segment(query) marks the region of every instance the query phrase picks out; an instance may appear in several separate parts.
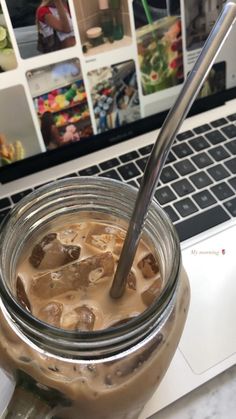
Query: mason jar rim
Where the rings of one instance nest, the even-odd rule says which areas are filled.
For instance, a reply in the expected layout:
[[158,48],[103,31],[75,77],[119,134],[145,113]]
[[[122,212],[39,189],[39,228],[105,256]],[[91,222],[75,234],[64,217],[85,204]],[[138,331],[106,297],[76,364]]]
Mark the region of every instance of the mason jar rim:
[[[57,328],[41,321],[23,308],[9,289],[4,278],[4,240],[7,240],[9,233],[9,226],[31,212],[35,204],[43,205],[43,201],[54,197],[58,194],[69,192],[77,188],[82,188],[89,196],[89,188],[96,188],[96,191],[106,191],[111,188],[116,191],[119,200],[124,199],[127,195],[127,205],[134,204],[137,193],[137,189],[131,186],[116,180],[99,177],[81,177],[63,179],[41,187],[32,192],[17,203],[7,216],[1,225],[0,238],[1,253],[0,258],[0,294],[4,303],[13,319],[32,341],[39,343],[42,332],[45,339],[43,345],[55,353],[60,352],[64,348],[71,357],[75,356],[79,349],[80,357],[84,358],[91,357],[91,351],[87,349],[93,347],[93,355],[99,354],[104,347],[125,346],[136,343],[148,335],[160,322],[162,315],[175,294],[178,280],[181,258],[179,240],[175,228],[167,215],[155,199],[151,202],[146,224],[153,213],[157,215],[169,233],[169,238],[172,242],[174,249],[173,261],[174,261],[169,277],[159,297],[141,314],[131,319],[125,324],[101,330],[93,331],[71,331]],[[52,348],[54,340],[58,348]]]

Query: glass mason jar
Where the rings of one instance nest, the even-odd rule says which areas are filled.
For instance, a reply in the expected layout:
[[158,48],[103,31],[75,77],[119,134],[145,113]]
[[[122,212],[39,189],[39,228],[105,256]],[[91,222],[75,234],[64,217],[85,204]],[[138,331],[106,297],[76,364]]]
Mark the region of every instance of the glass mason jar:
[[153,199],[142,237],[158,259],[164,284],[163,290],[157,299],[141,314],[122,325],[103,330],[89,332],[63,330],[49,325],[37,319],[17,301],[15,295],[17,262],[22,254],[45,232],[68,220],[73,223],[81,219],[100,220],[108,224],[125,228],[132,213],[137,191],[130,186],[105,178],[82,177],[66,179],[36,190],[16,205],[1,227],[0,286],[1,299],[0,304],[0,366],[16,381],[15,392],[8,408],[7,418],[25,417],[29,418],[102,419],[136,419],[158,386],[168,367],[174,354],[184,327],[189,303],[189,288],[188,281],[181,264],[181,255],[179,243],[176,233],[169,219],[154,199]]

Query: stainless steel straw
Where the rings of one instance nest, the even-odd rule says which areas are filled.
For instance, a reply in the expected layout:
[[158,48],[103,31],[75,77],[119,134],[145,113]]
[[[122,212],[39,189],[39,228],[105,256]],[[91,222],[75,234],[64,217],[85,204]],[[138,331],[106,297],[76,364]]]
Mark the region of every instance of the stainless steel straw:
[[120,298],[123,294],[125,289],[127,276],[131,268],[143,228],[159,177],[172,144],[179,129],[194,100],[209,72],[216,56],[224,42],[233,25],[236,15],[236,4],[232,1],[226,3],[206,42],[183,87],[174,105],[168,114],[156,141],[146,167],[142,180],[129,226],[112,286],[110,292],[111,298]]

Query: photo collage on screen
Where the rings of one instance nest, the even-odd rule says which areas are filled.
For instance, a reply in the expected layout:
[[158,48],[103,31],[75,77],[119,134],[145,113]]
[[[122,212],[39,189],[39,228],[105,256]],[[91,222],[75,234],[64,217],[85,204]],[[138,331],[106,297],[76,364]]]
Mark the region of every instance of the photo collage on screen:
[[[82,143],[92,137],[95,142],[100,140],[95,135],[122,127],[149,115],[146,106],[154,113],[156,109],[167,110],[167,105],[175,96],[174,89],[182,84],[190,69],[187,63],[186,56],[196,51],[202,46],[223,5],[224,0],[217,0],[209,6],[209,1],[191,0],[61,0],[0,0],[0,167],[37,154],[65,146],[72,143]],[[200,93],[201,97],[224,89],[226,85],[226,63],[222,61],[214,66]],[[14,111],[16,116],[13,124],[9,117]],[[183,29],[183,15],[187,27]]]

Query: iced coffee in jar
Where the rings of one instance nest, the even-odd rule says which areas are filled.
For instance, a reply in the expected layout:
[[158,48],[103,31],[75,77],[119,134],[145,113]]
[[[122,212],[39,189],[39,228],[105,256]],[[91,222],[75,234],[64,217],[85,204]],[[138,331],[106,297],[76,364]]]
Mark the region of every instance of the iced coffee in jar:
[[137,419],[144,406],[157,388],[165,373],[174,354],[184,327],[189,303],[189,287],[187,278],[182,268],[179,241],[170,220],[156,202],[152,203],[131,271],[128,276],[124,296],[114,301],[109,293],[136,197],[135,189],[112,180],[99,178],[71,178],[39,189],[26,197],[15,207],[1,227],[0,288],[1,295],[0,314],[0,366],[16,381],[15,391],[7,410],[7,417],[14,417],[18,414],[28,418],[95,419]]

